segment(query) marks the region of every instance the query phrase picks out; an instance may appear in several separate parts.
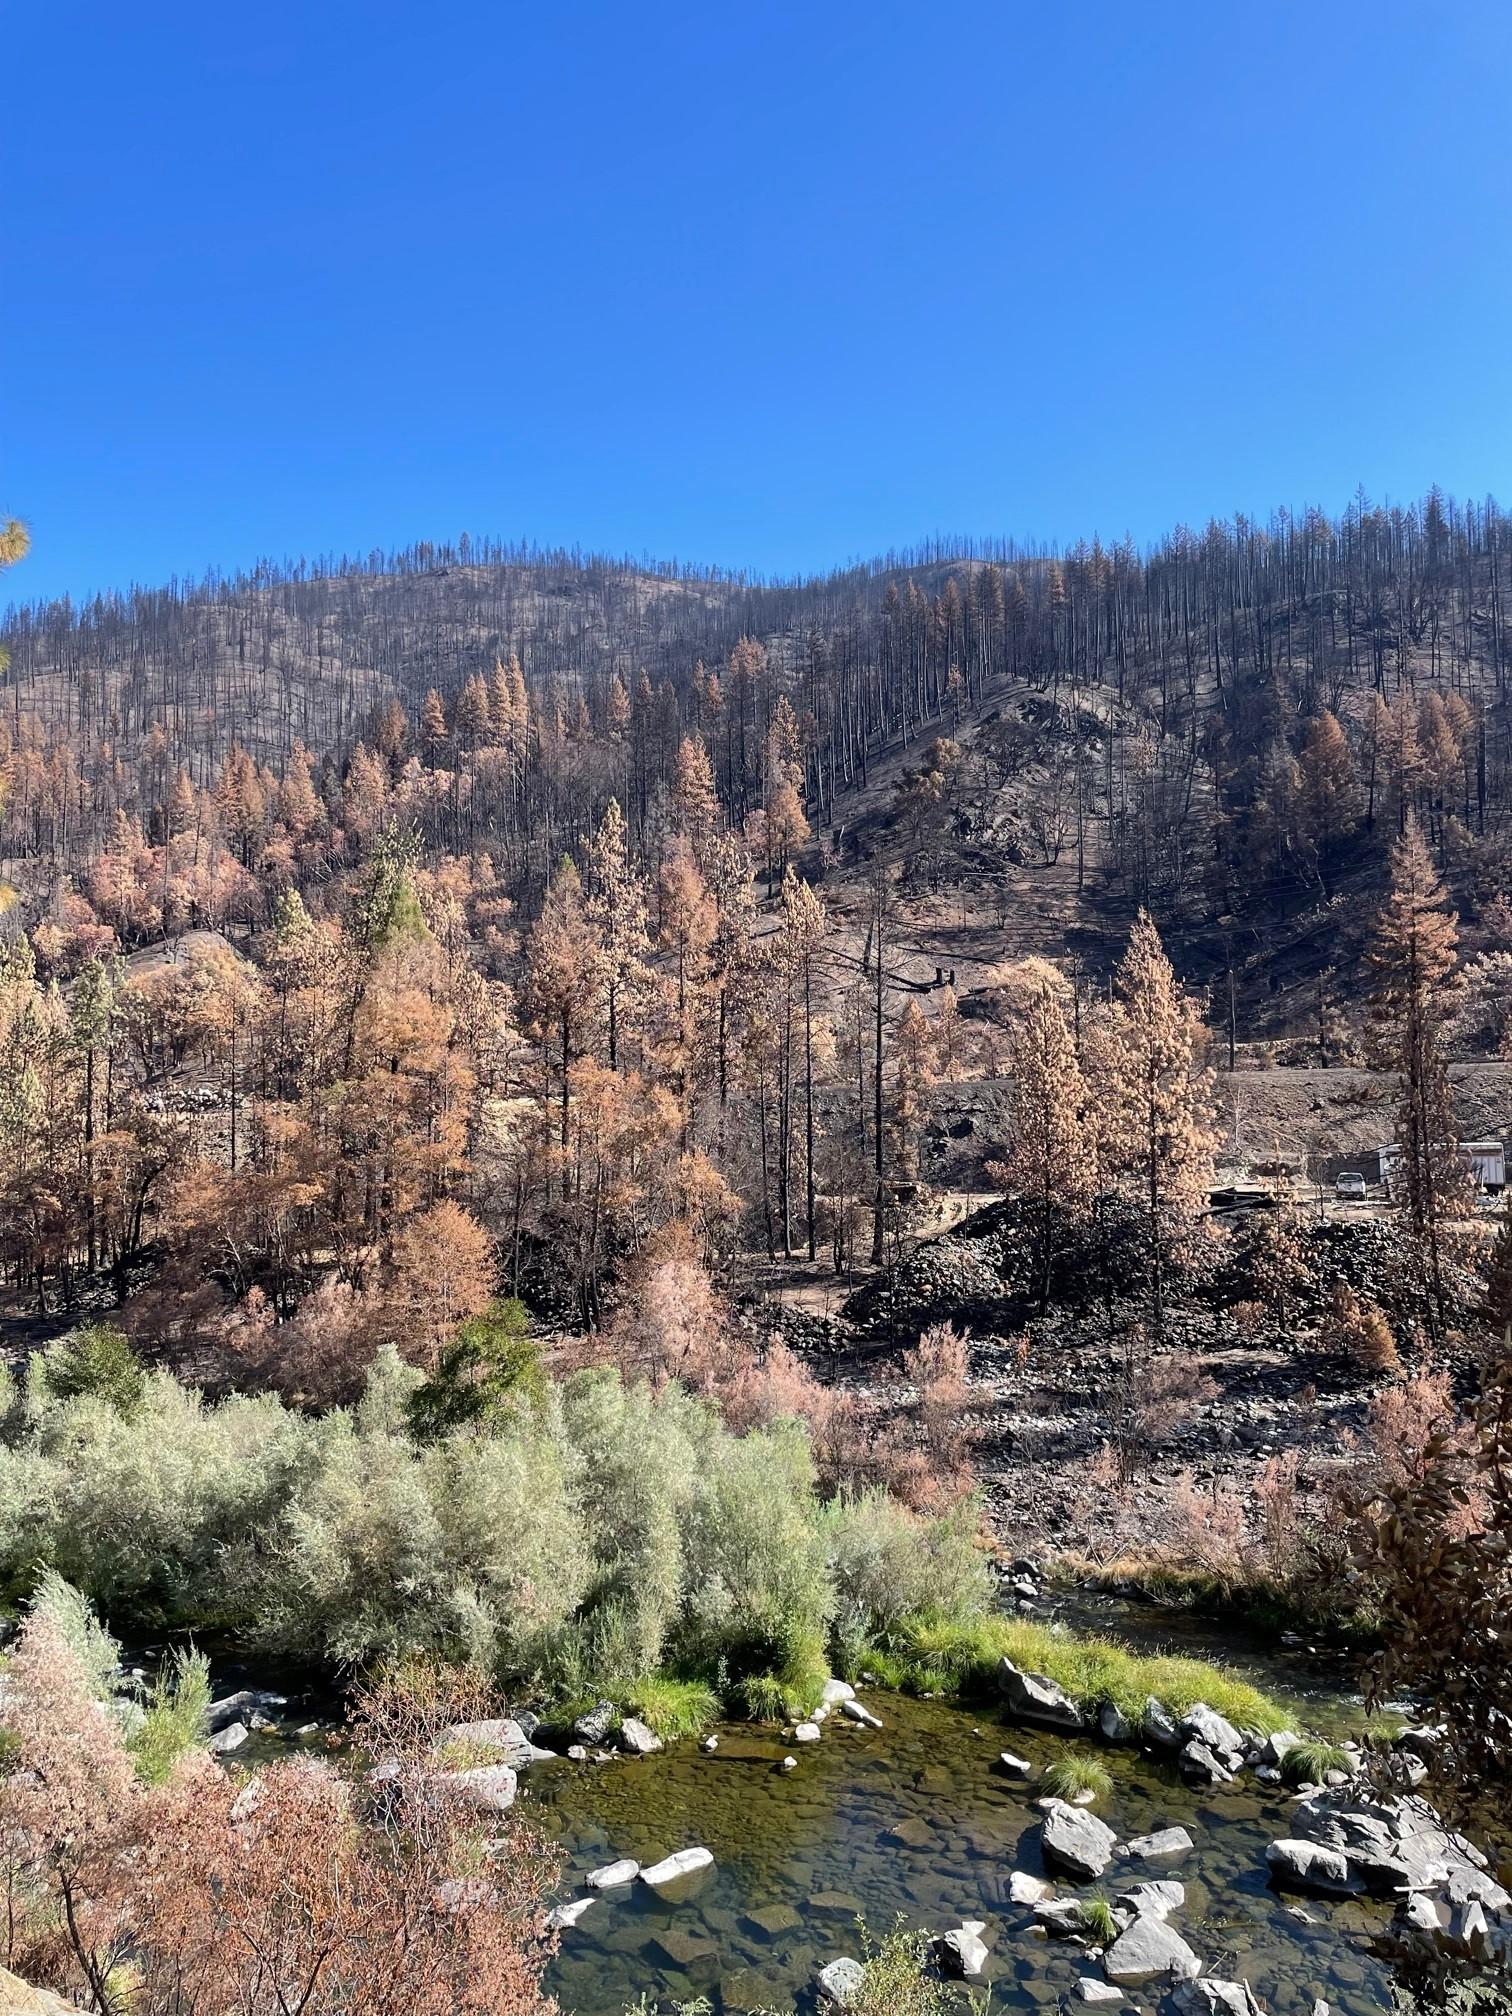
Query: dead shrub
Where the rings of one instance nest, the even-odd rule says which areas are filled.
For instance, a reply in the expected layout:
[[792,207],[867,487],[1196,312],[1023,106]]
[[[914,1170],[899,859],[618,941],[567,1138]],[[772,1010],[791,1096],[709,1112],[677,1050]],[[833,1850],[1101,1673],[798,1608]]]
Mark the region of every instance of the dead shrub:
[[1319,1334],[1319,1345],[1328,1352],[1346,1357],[1370,1373],[1394,1377],[1402,1368],[1396,1341],[1384,1312],[1377,1303],[1342,1284],[1332,1290]]

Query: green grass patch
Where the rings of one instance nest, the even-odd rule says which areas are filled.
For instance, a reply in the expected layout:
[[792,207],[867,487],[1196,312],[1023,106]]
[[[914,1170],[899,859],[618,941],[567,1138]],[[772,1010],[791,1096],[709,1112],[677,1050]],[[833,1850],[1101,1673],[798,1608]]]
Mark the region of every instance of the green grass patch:
[[1368,1649],[1380,1643],[1381,1619],[1377,1607],[1344,1581],[1319,1585],[1283,1580],[1258,1571],[1238,1580],[1156,1554],[1128,1554],[1105,1562],[1067,1555],[1054,1564],[1053,1580],[1144,1598],[1160,1606],[1247,1625],[1268,1632],[1301,1630],[1334,1642]]
[[1030,1620],[996,1616],[965,1625],[917,1619],[900,1627],[895,1652],[905,1689],[991,1697],[999,1691],[999,1663],[1005,1656],[1022,1670],[1042,1674],[1062,1687],[1085,1712],[1093,1716],[1101,1702],[1111,1701],[1130,1723],[1141,1724],[1149,1697],[1154,1696],[1177,1718],[1201,1701],[1238,1726],[1267,1734],[1288,1727],[1295,1719],[1276,1701],[1225,1667],[1188,1657],[1138,1654],[1109,1637],[1071,1635]]
[[656,1674],[636,1682],[627,1692],[626,1703],[630,1711],[665,1742],[701,1736],[720,1718],[722,1704],[715,1689],[703,1681]]
[[1044,1770],[1041,1781],[1047,1793],[1069,1802],[1086,1793],[1098,1798],[1108,1795],[1112,1789],[1112,1778],[1105,1765],[1096,1757],[1078,1753],[1072,1753],[1055,1760]]

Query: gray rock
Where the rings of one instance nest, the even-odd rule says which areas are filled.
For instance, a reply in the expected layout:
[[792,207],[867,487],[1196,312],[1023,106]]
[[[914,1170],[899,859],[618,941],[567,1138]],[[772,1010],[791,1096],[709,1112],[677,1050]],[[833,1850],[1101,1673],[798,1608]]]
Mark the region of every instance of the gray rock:
[[1075,1897],[1061,1898],[1047,1897],[1033,1904],[1034,1921],[1054,1937],[1079,1937],[1086,1931],[1082,1901]]
[[1178,1765],[1183,1779],[1191,1785],[1214,1786],[1233,1782],[1233,1774],[1207,1744],[1194,1736],[1184,1744],[1179,1754]]
[[1194,1704],[1181,1719],[1180,1728],[1186,1734],[1194,1737],[1225,1759],[1242,1756],[1244,1745],[1240,1735],[1233,1725],[1206,1704],[1200,1702]]
[[236,1750],[247,1741],[250,1733],[246,1725],[240,1721],[234,1721],[216,1730],[209,1736],[206,1747],[213,1755],[224,1755]]
[[619,1734],[621,1747],[630,1755],[643,1756],[655,1754],[663,1749],[663,1741],[644,1722],[634,1717],[625,1717],[622,1723]]
[[779,1768],[782,1773],[786,1774],[798,1768],[797,1759],[789,1754],[782,1759]]
[[1108,1980],[1120,1984],[1143,1982],[1157,1976],[1185,1979],[1197,1977],[1201,1970],[1201,1962],[1196,1953],[1161,1919],[1139,1916],[1114,1942],[1102,1959]]
[[1123,1991],[1111,1983],[1088,1976],[1078,1977],[1075,1991],[1079,2000],[1087,2004],[1110,2004],[1124,2001]]
[[245,1688],[212,1702],[206,1712],[206,1727],[212,1734],[238,1721],[249,1721],[252,1715],[287,1708],[289,1699],[282,1694],[259,1689]]
[[1300,1740],[1294,1732],[1282,1731],[1267,1735],[1258,1747],[1258,1762],[1262,1765],[1279,1768],[1287,1754]]
[[793,1740],[799,1744],[810,1744],[820,1742],[822,1733],[820,1727],[815,1723],[805,1721],[796,1725],[793,1734]]
[[1162,1879],[1139,1884],[1122,1895],[1120,1902],[1128,1906],[1136,1916],[1148,1916],[1163,1919],[1185,1904],[1185,1887],[1181,1882],[1169,1879]]
[[999,1670],[1007,1711],[1021,1721],[1077,1734],[1085,1728],[1085,1718],[1065,1690],[1046,1676],[1021,1671],[1005,1656],[1000,1663]]
[[1192,1851],[1194,1845],[1191,1835],[1184,1827],[1170,1826],[1130,1840],[1123,1850],[1124,1856],[1132,1861],[1159,1862],[1172,1860]]
[[517,1775],[513,1768],[503,1763],[462,1770],[450,1770],[438,1774],[440,1782],[452,1789],[477,1810],[485,1812],[505,1812],[514,1804],[517,1792]]
[[1029,1760],[1022,1759],[1009,1751],[1000,1753],[997,1761],[1000,1770],[1010,1777],[1028,1780],[1033,1774],[1033,1767]]
[[1042,1850],[1047,1861],[1086,1881],[1101,1876],[1111,1860],[1116,1846],[1116,1838],[1111,1828],[1093,1814],[1058,1801],[1050,1802],[1042,1828]]
[[585,1879],[587,1887],[597,1890],[612,1888],[632,1883],[640,1873],[640,1864],[631,1858],[624,1858],[592,1871]]
[[1180,1982],[1172,1991],[1169,2003],[1174,2016],[1261,2016],[1260,2007],[1247,1983],[1228,1980],[1218,1977],[1204,1976],[1198,1979]]
[[882,1729],[883,1723],[857,1699],[852,1697],[841,1702],[841,1712],[845,1717],[858,1725],[874,1729]]
[[1010,1900],[1017,1905],[1037,1905],[1050,1897],[1052,1886],[1046,1881],[1027,1872],[1015,1870],[1009,1875],[1007,1888]]
[[640,1879],[653,1889],[666,1888],[713,1866],[714,1858],[711,1852],[700,1845],[677,1852],[652,1866],[641,1868]]
[[583,1898],[570,1903],[558,1906],[548,1913],[546,1921],[548,1929],[559,1931],[568,1929],[575,1925],[597,1900],[593,1898]]
[[1349,1859],[1342,1851],[1319,1842],[1300,1839],[1280,1839],[1269,1844],[1265,1855],[1274,1881],[1319,1894],[1350,1895],[1360,1887],[1351,1875]]
[[1180,1747],[1183,1739],[1175,1721],[1158,1698],[1150,1695],[1146,1701],[1143,1722],[1144,1732],[1149,1739],[1160,1747],[1175,1749]]
[[713,1754],[718,1750],[719,1744],[717,1735],[711,1734],[702,1739],[701,1749],[707,1754]]
[[573,1732],[585,1745],[602,1745],[612,1730],[616,1716],[614,1703],[602,1698],[593,1708],[577,1718],[573,1725]]
[[855,1699],[855,1688],[849,1683],[833,1677],[825,1682],[821,1697],[821,1706],[832,1709],[849,1701]]
[[944,1934],[935,1942],[937,1955],[943,1972],[962,1979],[973,1979],[979,1977],[989,1957],[988,1948],[981,1936],[986,1927],[984,1921],[963,1921],[961,1926]]
[[864,1971],[860,1963],[853,1958],[843,1957],[828,1963],[817,1971],[817,1986],[821,1999],[836,2007],[845,2008],[850,2004],[864,1983]]
[[1123,1743],[1135,1740],[1138,1732],[1112,1701],[1103,1701],[1098,1710],[1098,1725],[1100,1733],[1106,1741],[1113,1743]]
[[556,1761],[553,1753],[534,1745],[518,1720],[512,1717],[487,1719],[451,1725],[444,1733],[443,1741],[498,1752],[501,1760],[517,1770],[534,1763]]

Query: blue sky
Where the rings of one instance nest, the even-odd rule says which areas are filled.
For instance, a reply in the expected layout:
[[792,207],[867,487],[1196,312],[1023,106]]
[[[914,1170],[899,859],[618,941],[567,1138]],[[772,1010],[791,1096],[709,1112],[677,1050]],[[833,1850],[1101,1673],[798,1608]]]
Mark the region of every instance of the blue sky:
[[1424,489],[1512,496],[1512,10],[1502,1],[1025,5],[604,5],[375,0],[150,0],[145,9],[54,1],[8,12],[0,506],[32,520],[36,553],[6,584],[27,599],[248,562],[480,531],[791,572],[957,529],[1045,537],[1155,535],[1179,519]]

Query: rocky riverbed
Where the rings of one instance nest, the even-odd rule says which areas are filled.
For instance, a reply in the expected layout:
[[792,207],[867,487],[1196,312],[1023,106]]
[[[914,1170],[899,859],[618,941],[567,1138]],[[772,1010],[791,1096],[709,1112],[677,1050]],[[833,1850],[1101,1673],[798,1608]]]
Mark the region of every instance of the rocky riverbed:
[[[615,2016],[644,1992],[667,2003],[704,1996],[722,2013],[839,2002],[861,1948],[857,1918],[879,1933],[899,1917],[932,1935],[941,1971],[960,1980],[961,2005],[988,1986],[996,2010],[1099,2000],[1149,2010],[1186,1979],[1190,2011],[1252,2008],[1251,1994],[1276,2016],[1310,2016],[1321,1999],[1339,2016],[1365,2016],[1389,2006],[1390,1943],[1398,1934],[1483,1956],[1506,1934],[1506,1896],[1471,1848],[1407,1793],[1375,1800],[1346,1782],[1299,1794],[1276,1768],[1287,1739],[1264,1748],[1204,1716],[1168,1746],[1119,1742],[1097,1748],[1112,1788],[1086,1805],[1045,1798],[1041,1774],[1060,1757],[1086,1754],[1088,1740],[944,1702],[868,1695],[878,1728],[832,1713],[818,1741],[796,1742],[792,1731],[723,1727],[712,1745],[675,1745],[659,1756],[529,1768],[520,1795],[565,1848],[561,1949],[551,1977],[564,2007],[584,2016]],[[1105,1898],[1112,1915],[1099,1929],[1084,1921],[1084,1904]],[[1194,1744],[1214,1767],[1193,1768]]]

